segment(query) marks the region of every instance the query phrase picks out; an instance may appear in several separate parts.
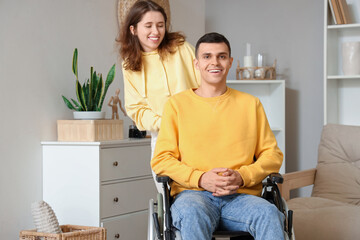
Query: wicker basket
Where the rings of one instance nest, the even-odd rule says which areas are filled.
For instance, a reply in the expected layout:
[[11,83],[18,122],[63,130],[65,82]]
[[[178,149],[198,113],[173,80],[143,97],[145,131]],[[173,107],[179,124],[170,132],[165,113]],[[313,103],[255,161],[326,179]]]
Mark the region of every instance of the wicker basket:
[[[118,0],[118,22],[120,27],[122,26],[125,20],[125,18],[129,10],[135,2],[139,1],[137,0]],[[169,29],[169,24],[170,26],[171,20],[170,5],[169,0],[152,0],[159,5],[164,9],[167,16],[167,29]]]
[[106,240],[106,229],[101,227],[92,227],[72,225],[61,225],[62,233],[60,234],[42,233],[35,230],[24,230],[20,232],[20,240]]

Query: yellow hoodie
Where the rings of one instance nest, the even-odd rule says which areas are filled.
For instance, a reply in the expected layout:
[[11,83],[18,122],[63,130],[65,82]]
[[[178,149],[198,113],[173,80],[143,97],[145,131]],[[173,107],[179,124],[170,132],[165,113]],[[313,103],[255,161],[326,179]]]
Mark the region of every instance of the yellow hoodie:
[[149,52],[143,52],[142,61],[142,67],[141,71],[132,71],[123,69],[125,102],[125,108],[129,117],[136,123],[137,127],[141,130],[158,131],[159,129],[164,105],[170,96],[190,88],[198,88],[200,81],[200,74],[195,68],[193,62],[195,57],[194,52],[194,47],[187,42],[179,46],[177,51],[173,54],[169,54],[162,62],[157,51]]
[[197,185],[202,174],[214,168],[224,167],[238,171],[242,177],[244,183],[237,192],[255,195],[260,195],[262,187],[262,180],[271,173],[279,171],[283,159],[283,155],[270,128],[263,108],[259,99],[249,94],[229,88],[222,96],[207,98],[198,96],[190,89],[171,97],[165,106],[161,126],[156,145],[154,156],[151,162],[152,168],[156,174],[165,175],[173,178],[171,195],[175,195],[184,190],[203,190]]

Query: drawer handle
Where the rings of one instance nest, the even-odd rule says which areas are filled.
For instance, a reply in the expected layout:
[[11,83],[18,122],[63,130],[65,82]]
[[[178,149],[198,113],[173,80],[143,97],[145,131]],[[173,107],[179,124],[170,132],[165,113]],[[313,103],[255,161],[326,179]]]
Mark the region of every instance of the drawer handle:
[[118,166],[118,161],[114,161],[116,162],[113,162],[113,166]]
[[113,201],[116,202],[118,202],[118,197],[115,197]]
[[116,233],[118,234],[115,234],[115,238],[119,239],[120,238],[120,234]]

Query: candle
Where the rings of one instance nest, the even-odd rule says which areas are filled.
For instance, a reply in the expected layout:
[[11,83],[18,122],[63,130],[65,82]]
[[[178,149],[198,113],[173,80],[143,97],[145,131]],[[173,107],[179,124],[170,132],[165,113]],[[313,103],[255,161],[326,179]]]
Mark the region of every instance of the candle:
[[244,56],[244,67],[253,67],[253,60],[252,56]]
[[251,67],[255,66],[253,64],[253,59],[251,55],[251,45],[250,43],[246,43],[246,56],[244,56],[244,67]]
[[246,56],[251,56],[251,45],[252,44],[248,43],[246,45]]
[[250,43],[246,43],[246,56],[244,56],[244,67],[249,68],[244,70],[243,75],[245,79],[249,79],[253,77],[254,69],[251,68],[255,65],[253,65],[253,59],[251,55],[251,45]]

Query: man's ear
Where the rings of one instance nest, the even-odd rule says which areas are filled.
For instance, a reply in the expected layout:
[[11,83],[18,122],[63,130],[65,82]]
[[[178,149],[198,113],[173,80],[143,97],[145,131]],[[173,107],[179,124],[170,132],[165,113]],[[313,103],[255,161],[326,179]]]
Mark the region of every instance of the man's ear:
[[230,57],[230,68],[231,68],[233,61],[233,57]]
[[194,58],[193,63],[195,67],[195,68],[199,70],[198,61],[198,59],[196,58]]
[[135,29],[133,25],[132,24],[129,28],[132,35],[135,35],[136,33]]

